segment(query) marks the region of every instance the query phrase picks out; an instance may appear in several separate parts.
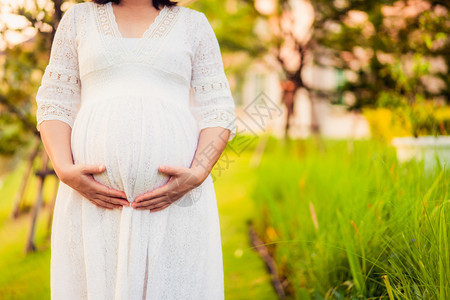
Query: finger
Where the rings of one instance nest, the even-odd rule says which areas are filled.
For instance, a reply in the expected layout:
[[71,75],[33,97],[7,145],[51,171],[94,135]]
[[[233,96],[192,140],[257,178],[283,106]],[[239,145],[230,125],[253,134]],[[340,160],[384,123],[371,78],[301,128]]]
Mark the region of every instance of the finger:
[[128,201],[121,198],[109,197],[101,194],[97,194],[97,198],[102,200],[103,201],[114,204],[118,206],[129,206],[129,202]]
[[151,213],[155,212],[160,211],[170,206],[170,204],[166,204],[168,205],[165,205],[161,207],[154,209],[150,209],[150,213]]
[[101,208],[110,209],[108,210],[114,209],[103,204],[100,200],[96,199],[88,199],[90,202],[97,206]]
[[104,172],[106,169],[105,165],[83,165],[82,168],[82,173],[85,174],[95,174]]
[[89,195],[85,193],[83,193],[81,194],[83,198],[84,198],[95,205],[99,207],[105,208],[109,208],[104,206],[103,205],[98,199],[97,199],[93,197],[91,196],[93,195]]
[[170,197],[164,196],[162,197],[161,197],[154,199],[151,200],[151,203],[147,202],[143,203],[145,202],[138,203],[136,207],[133,208],[140,209],[154,209],[159,207],[163,205],[169,205],[171,204],[181,197],[181,196]]
[[100,207],[112,209],[115,208],[115,207],[110,204],[105,202],[100,199],[96,198],[92,199],[91,202],[93,202],[95,204]]
[[107,207],[110,208],[115,209],[124,207],[122,206],[124,205],[119,205],[113,204],[100,198],[95,198],[99,204],[100,203],[102,205]]
[[164,197],[153,198],[149,200],[138,202],[134,202],[132,203],[132,207],[136,208],[140,207],[144,207],[157,204],[161,202],[162,201],[166,201],[167,199],[167,197],[163,196]]
[[138,207],[135,209],[140,210],[151,210],[162,207],[163,206],[167,206],[171,204],[165,201],[163,201],[155,205],[147,206]]
[[166,165],[159,165],[159,166],[158,170],[163,173],[171,175],[177,175],[184,171],[185,168],[183,167],[172,166]]
[[94,180],[96,179],[91,178],[91,182],[93,185],[96,192],[104,195],[117,198],[121,198],[125,199],[127,198],[126,194],[122,191],[116,190],[108,187],[96,181]]
[[172,177],[168,182],[161,186],[151,191],[139,196],[135,199],[135,202],[139,202],[149,200],[153,198],[159,197],[163,195],[168,192],[171,188],[171,186],[173,181]]
[[171,204],[173,203],[170,201],[167,202],[166,200],[166,202],[162,202],[158,204],[149,206],[148,209],[153,210],[158,209],[162,207],[166,207],[170,205]]

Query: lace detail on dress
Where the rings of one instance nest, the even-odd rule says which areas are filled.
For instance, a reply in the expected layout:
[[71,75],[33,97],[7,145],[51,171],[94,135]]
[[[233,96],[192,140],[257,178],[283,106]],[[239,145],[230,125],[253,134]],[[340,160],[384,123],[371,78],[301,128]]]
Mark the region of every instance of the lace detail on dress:
[[[182,11],[181,7],[175,6],[172,7],[164,6],[151,25],[146,30],[138,41],[135,47],[131,50],[125,45],[123,38],[118,28],[111,2],[104,4],[99,4],[91,2],[96,19],[97,27],[107,53],[107,58],[112,65],[120,63],[125,58],[140,63],[144,62],[151,63],[156,56],[163,43],[158,44],[158,47],[154,47],[154,43],[148,43],[148,40],[154,38],[163,40],[168,35],[176,20]],[[122,51],[118,52],[110,50],[118,46]]]
[[228,123],[232,121],[234,116],[233,112],[226,110],[227,109],[218,108],[213,110],[209,110],[202,112],[202,122],[200,127],[203,129],[213,123],[225,125],[228,127]]
[[209,22],[204,14],[200,13],[196,36],[194,43],[194,56],[192,64],[192,69],[191,86],[194,98],[194,104],[191,109],[198,122],[200,130],[207,127],[222,127],[230,130],[230,135],[228,141],[232,140],[236,134],[235,127],[235,105],[224,70],[219,43]]
[[72,84],[76,85],[80,84],[80,79],[77,73],[71,70],[58,70],[54,67],[53,66],[53,70],[50,70],[49,66],[43,76],[42,80],[49,81],[57,81],[63,83]]
[[[161,38],[165,36],[169,31],[170,33],[170,28],[173,26],[175,18],[178,13],[181,7],[175,6],[169,8],[168,12],[164,16],[158,15],[154,23],[158,25],[156,29],[150,33],[150,37],[154,37]],[[161,22],[160,23],[158,19],[161,17],[163,18]]]
[[157,54],[159,49],[161,49],[163,45],[167,40],[162,39],[167,36],[175,23],[175,21],[180,14],[180,7],[176,6],[170,7],[164,7],[165,11],[163,11],[159,14],[151,25],[149,29],[144,33],[143,38],[144,39],[139,41],[142,42],[146,39],[155,38],[159,39],[164,42],[160,42],[159,47],[153,47],[149,50],[145,47],[136,47],[137,53],[144,58],[152,60]]
[[36,95],[37,109],[37,130],[40,131],[40,124],[46,120],[60,120],[72,127],[80,104],[81,88],[76,40],[75,13],[75,7],[71,6],[64,14],[57,28],[52,44],[49,62],[45,70],[41,83]]
[[109,17],[107,9],[108,9],[106,5],[102,5],[96,4],[98,14],[100,30],[104,35],[113,36],[114,36],[113,24],[111,19]]
[[229,89],[228,82],[226,81],[217,82],[213,82],[209,81],[209,82],[201,83],[197,83],[197,84],[192,86],[194,94],[204,93],[207,93],[213,91],[217,91]]
[[74,120],[72,116],[72,110],[68,109],[65,107],[56,103],[53,104],[47,103],[39,106],[37,110],[37,118],[40,120],[39,125],[45,120],[59,120],[64,122],[68,124],[72,127]]

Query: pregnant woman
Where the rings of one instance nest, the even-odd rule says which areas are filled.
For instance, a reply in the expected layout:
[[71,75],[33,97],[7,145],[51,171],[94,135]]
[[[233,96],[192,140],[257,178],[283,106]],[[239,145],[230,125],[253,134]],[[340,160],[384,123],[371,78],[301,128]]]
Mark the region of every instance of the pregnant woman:
[[137,299],[224,299],[222,254],[218,211],[211,171],[227,143],[235,136],[235,106],[224,71],[219,45],[212,27],[203,13],[168,1],[133,0],[97,1],[74,4],[64,14],[56,30],[49,61],[36,96],[37,106],[37,128],[60,181],[54,213],[51,246],[51,299]]

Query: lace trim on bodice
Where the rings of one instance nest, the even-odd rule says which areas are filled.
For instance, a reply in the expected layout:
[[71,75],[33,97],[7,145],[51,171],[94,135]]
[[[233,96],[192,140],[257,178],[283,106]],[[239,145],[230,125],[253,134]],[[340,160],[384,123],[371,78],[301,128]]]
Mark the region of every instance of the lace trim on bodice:
[[105,5],[95,4],[97,9],[97,13],[99,21],[99,28],[101,32],[105,35],[110,36],[114,36],[113,24],[110,18],[108,13],[107,6]]
[[[175,22],[177,16],[182,8],[177,6],[167,7],[169,6],[164,6],[151,25],[146,30],[133,49],[127,47],[119,30],[113,10],[111,1],[105,4],[100,4],[94,3],[96,11],[98,27],[107,48],[105,49],[110,49],[110,40],[105,40],[104,37],[114,37],[122,50],[122,58],[124,53],[125,54],[138,60],[143,60],[153,57],[150,52],[155,52],[155,44],[145,42],[149,39],[161,39],[166,36],[167,36]],[[153,46],[149,48],[149,43]],[[160,48],[161,44],[157,46]]]

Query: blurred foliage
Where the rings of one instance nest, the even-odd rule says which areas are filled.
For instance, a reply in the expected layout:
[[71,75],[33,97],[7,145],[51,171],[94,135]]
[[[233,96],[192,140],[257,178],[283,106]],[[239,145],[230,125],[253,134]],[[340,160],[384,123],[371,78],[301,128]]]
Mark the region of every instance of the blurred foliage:
[[[317,13],[329,16],[322,29],[316,28],[316,36],[320,44],[325,46],[324,50],[315,52],[318,62],[327,53],[333,57],[332,66],[346,70],[352,79],[347,81],[342,89],[353,93],[355,100],[350,109],[360,110],[365,107],[381,107],[392,109],[393,117],[404,123],[409,130],[409,135],[448,134],[448,118],[436,118],[436,111],[449,104],[450,88],[450,76],[448,70],[450,66],[450,23],[448,22],[449,4],[441,1],[337,1],[331,2],[325,1],[314,1]],[[324,64],[329,65],[328,58]]]
[[414,136],[433,135],[448,135],[450,131],[450,107],[447,105],[438,105],[431,101],[426,101],[422,99],[418,99],[414,103],[410,104],[404,101],[403,98],[394,99],[390,93],[382,93],[380,100],[388,107],[372,108],[367,107],[363,109],[363,114],[368,121],[371,129],[372,136],[376,138],[388,141],[397,136],[411,136],[412,133]]
[[378,139],[388,142],[392,140],[394,137],[401,136],[408,136],[410,131],[409,125],[398,121],[393,117],[393,112],[390,110],[385,108],[375,109],[365,108],[363,110],[363,114],[366,118],[369,124],[372,137]]
[[[412,132],[417,132],[417,135],[424,135],[428,134],[439,135],[448,135],[450,131],[450,106],[436,107],[433,103],[425,102],[415,104],[405,109],[401,108],[397,109],[377,108],[379,109],[367,108],[363,108],[363,114],[369,122],[371,133],[374,138],[389,142],[395,137],[402,136],[410,136]],[[413,114],[413,116],[405,115],[407,113]]]
[[238,75],[245,72],[252,62],[255,57],[259,57],[264,54],[266,50],[265,45],[254,33],[254,22],[258,15],[252,4],[244,1],[232,0],[227,1],[207,0],[193,2],[187,6],[193,9],[203,12],[206,16],[211,24],[219,41],[221,50],[225,58],[230,53],[229,62],[225,66],[230,74]]
[[[429,74],[430,64],[419,54],[415,54],[412,62],[412,76],[407,76],[402,68],[400,63],[392,64],[390,67],[393,78],[397,80],[395,90],[389,91],[381,91],[378,97],[377,106],[387,108],[392,110],[394,118],[399,122],[407,125],[409,129],[409,135],[417,136],[422,135],[447,135],[449,131],[450,116],[446,113],[450,108],[444,101],[440,101],[438,97],[427,99],[424,91],[416,90],[420,85],[420,78]],[[440,117],[436,116],[439,111]],[[405,90],[405,93],[400,92]]]
[[2,36],[10,30],[20,33],[34,26],[38,33],[30,39],[20,44],[8,44],[2,55],[7,58],[1,65],[0,102],[0,155],[11,156],[16,154],[20,156],[25,155],[36,139],[41,137],[36,128],[36,107],[35,96],[43,75],[45,68],[48,63],[50,50],[56,28],[63,14],[63,8],[67,9],[68,1],[52,0],[53,7],[39,2],[14,4],[12,13],[23,16],[29,24],[25,27],[17,29],[2,27],[1,32]]
[[[382,91],[401,95],[411,101],[417,93],[422,94],[426,100],[440,95],[444,101],[448,101],[450,93],[450,77],[448,70],[450,63],[450,25],[448,21],[448,5],[443,2],[433,1],[346,1],[338,8],[327,1],[316,1],[316,11],[320,13],[331,10],[336,17],[327,20],[328,25],[320,30],[316,30],[320,43],[333,51],[332,55],[334,59],[333,65],[353,72],[357,77],[346,84],[346,89],[354,92],[357,100],[353,108],[359,108],[367,105],[375,106]],[[424,83],[425,76],[431,76],[443,85],[441,89],[431,92]],[[428,60],[441,59],[438,63],[442,63],[437,70],[431,70]],[[349,19],[351,15],[364,19],[358,23]],[[324,51],[318,51],[315,56],[322,56]]]
[[253,57],[257,57],[265,50],[265,46],[261,41],[254,33],[254,22],[258,15],[252,4],[245,1],[231,1],[203,0],[201,1],[196,1],[188,6],[194,9],[203,12],[207,17],[212,26],[219,41],[223,52],[230,52],[234,53],[243,51]]
[[6,60],[2,67],[2,81],[0,85],[0,154],[5,155],[12,155],[22,147],[27,145],[30,139],[34,138],[35,131],[33,118],[35,114],[35,108],[30,98],[36,90],[38,82],[33,73],[38,63],[37,52],[33,52],[34,49],[21,48],[15,46],[5,50]]
[[[212,20],[222,44],[227,51],[247,52],[250,57],[266,63],[280,74],[280,80],[287,80],[294,85],[294,92],[304,87],[312,98],[326,98],[335,101],[345,92],[350,92],[355,100],[349,105],[349,109],[360,111],[365,107],[383,107],[395,110],[395,115],[407,118],[411,124],[409,135],[447,134],[442,122],[438,124],[432,110],[427,109],[430,105],[423,105],[423,102],[430,102],[439,107],[448,104],[450,93],[450,42],[449,3],[431,0],[411,1],[374,1],[346,0],[338,1],[318,0],[305,2],[313,7],[314,21],[311,25],[298,21],[305,17],[299,13],[298,6],[304,2],[297,0],[285,1],[274,1],[275,5],[273,12],[262,12],[256,8],[259,2],[268,4],[271,0],[229,0],[221,2],[211,0],[194,2],[193,7],[205,12]],[[305,61],[312,59],[313,64],[345,71],[347,81],[331,91],[325,91],[314,87],[303,81],[303,68]],[[296,26],[304,26],[305,35],[299,35]],[[289,59],[282,55],[289,52]]]

